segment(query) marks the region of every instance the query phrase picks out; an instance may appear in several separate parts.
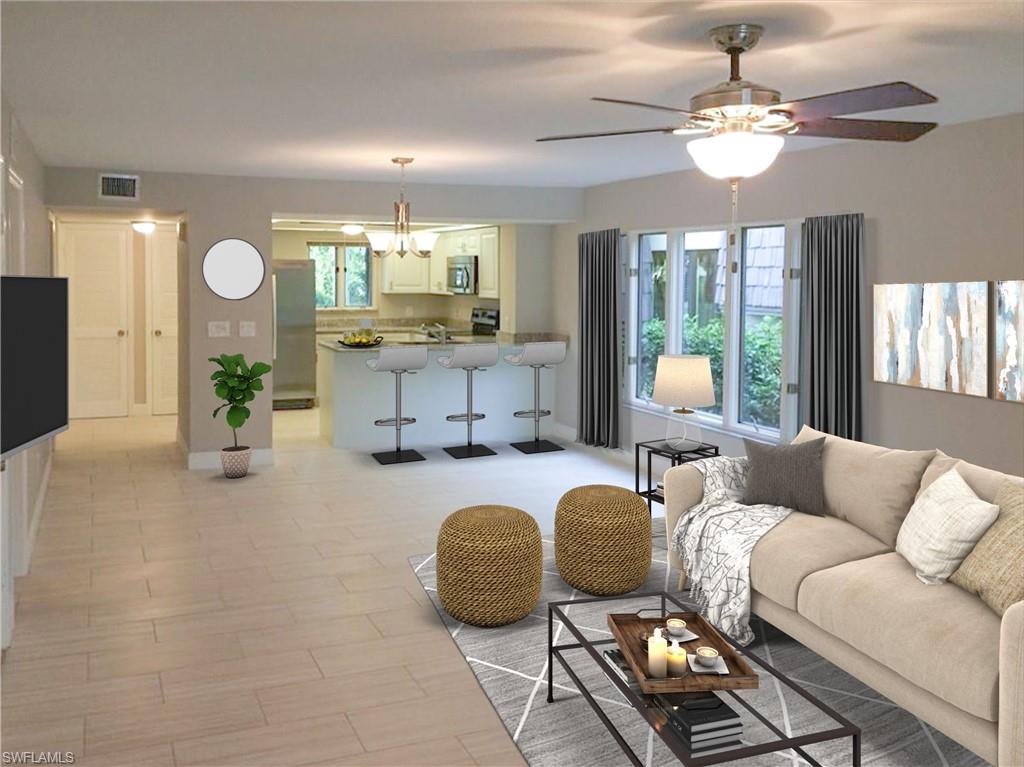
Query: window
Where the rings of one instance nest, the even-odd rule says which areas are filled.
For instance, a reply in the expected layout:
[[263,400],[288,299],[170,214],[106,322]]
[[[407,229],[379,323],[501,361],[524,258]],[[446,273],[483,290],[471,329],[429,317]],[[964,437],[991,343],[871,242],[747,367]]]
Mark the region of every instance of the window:
[[739,388],[739,421],[758,428],[765,427],[776,430],[780,428],[781,373],[783,345],[783,301],[785,257],[785,226],[744,228],[743,233],[741,276],[741,350],[742,359]]
[[[369,246],[325,243],[311,243],[308,247],[309,258],[315,262],[315,275],[314,280],[316,308],[363,308],[372,306],[372,256]],[[344,276],[339,280],[339,274]]]
[[636,380],[636,396],[641,399],[648,399],[652,396],[658,356],[665,353],[665,289],[667,237],[664,233],[639,235],[639,284],[637,333],[638,369]]
[[716,405],[701,410],[721,415],[724,366],[724,317],[727,258],[726,231],[687,232],[683,237],[681,312],[682,324],[680,353],[709,356],[716,401]]
[[627,404],[669,415],[669,409],[651,402],[658,354],[695,354],[709,357],[717,404],[701,409],[698,418],[711,428],[773,439],[796,434],[797,396],[786,385],[798,381],[799,283],[785,276],[798,265],[799,222],[750,225],[739,229],[735,264],[731,265],[727,228],[641,232],[629,235],[627,248],[631,264],[629,289],[630,313],[628,369],[624,384]]

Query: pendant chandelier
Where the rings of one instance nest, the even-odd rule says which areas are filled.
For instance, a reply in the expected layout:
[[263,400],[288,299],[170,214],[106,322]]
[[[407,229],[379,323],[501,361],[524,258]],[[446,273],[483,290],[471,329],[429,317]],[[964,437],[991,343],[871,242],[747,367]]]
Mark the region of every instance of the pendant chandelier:
[[440,233],[429,231],[410,232],[410,205],[405,199],[405,166],[413,162],[414,158],[406,157],[392,158],[392,162],[400,166],[401,171],[400,194],[399,201],[394,203],[394,227],[392,232],[382,231],[365,233],[370,242],[375,257],[385,257],[395,254],[402,258],[408,253],[420,258],[429,258]]

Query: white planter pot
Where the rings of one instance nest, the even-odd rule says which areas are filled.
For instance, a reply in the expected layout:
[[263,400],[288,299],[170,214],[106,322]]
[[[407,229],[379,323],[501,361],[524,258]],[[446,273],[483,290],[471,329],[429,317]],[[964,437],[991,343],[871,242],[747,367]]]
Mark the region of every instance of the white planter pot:
[[246,476],[249,468],[252,452],[250,446],[240,446],[238,447],[223,448],[220,452],[221,461],[225,477],[230,478],[241,478]]

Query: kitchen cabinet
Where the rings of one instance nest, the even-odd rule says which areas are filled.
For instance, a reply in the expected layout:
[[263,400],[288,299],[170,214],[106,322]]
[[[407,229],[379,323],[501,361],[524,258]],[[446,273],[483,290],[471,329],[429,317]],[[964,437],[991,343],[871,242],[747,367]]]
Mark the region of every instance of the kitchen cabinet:
[[429,279],[429,293],[439,295],[452,295],[447,289],[447,261],[452,249],[452,233],[442,233],[436,242],[430,258]]
[[478,233],[479,241],[478,276],[478,295],[482,298],[499,298],[499,261],[498,228],[494,227],[482,230]]
[[383,258],[381,292],[386,294],[403,293],[418,293],[422,294],[430,292],[431,265],[431,259],[420,258],[411,254],[399,257],[396,253]]

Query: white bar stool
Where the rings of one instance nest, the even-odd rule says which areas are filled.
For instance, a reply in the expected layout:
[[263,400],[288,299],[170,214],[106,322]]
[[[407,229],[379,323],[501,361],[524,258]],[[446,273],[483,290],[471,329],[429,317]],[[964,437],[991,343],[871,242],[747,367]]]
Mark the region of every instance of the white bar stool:
[[533,367],[534,377],[534,406],[532,410],[516,411],[513,415],[518,418],[532,418],[534,422],[534,439],[530,441],[511,443],[512,447],[526,454],[532,454],[564,450],[561,446],[548,440],[540,440],[540,418],[551,415],[551,410],[540,409],[540,370],[563,362],[566,355],[566,343],[560,342],[539,342],[525,343],[522,352],[517,355],[505,355],[505,361],[512,365]]
[[457,459],[496,455],[494,451],[485,445],[473,443],[473,422],[485,418],[485,414],[473,412],[473,371],[482,371],[497,364],[499,356],[499,348],[496,343],[456,345],[449,356],[438,357],[437,362],[441,367],[449,369],[462,369],[466,371],[466,383],[467,399],[466,412],[445,416],[448,422],[466,422],[467,430],[467,441],[465,445],[444,448],[445,452]]
[[366,360],[367,367],[374,372],[389,372],[395,374],[395,417],[375,420],[374,424],[378,426],[393,426],[395,430],[395,450],[380,452],[372,454],[379,464],[386,465],[426,460],[421,454],[414,450],[403,450],[401,446],[401,426],[416,423],[416,418],[402,417],[402,375],[406,373],[412,374],[426,367],[428,359],[428,351],[426,346],[398,346],[382,348],[376,358]]

